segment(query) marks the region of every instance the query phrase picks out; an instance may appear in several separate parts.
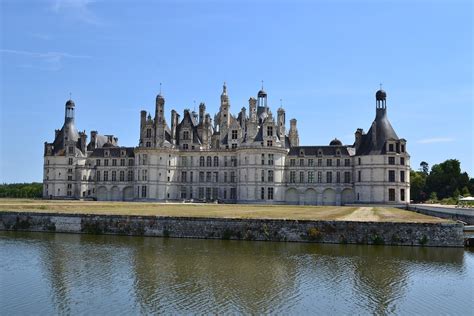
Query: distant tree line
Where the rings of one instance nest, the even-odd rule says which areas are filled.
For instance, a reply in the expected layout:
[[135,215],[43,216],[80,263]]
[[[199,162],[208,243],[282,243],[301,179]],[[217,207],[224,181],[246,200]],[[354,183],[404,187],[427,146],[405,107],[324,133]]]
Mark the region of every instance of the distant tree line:
[[433,165],[430,172],[428,163],[422,160],[419,171],[411,170],[410,175],[410,191],[412,200],[416,202],[423,202],[427,201],[434,202],[443,202],[447,204],[452,204],[457,202],[459,196],[474,196],[474,178],[470,178],[467,172],[461,172],[460,163],[457,159],[450,159],[438,164]]
[[43,184],[34,182],[32,183],[26,183],[0,184],[0,198],[41,198],[42,196]]

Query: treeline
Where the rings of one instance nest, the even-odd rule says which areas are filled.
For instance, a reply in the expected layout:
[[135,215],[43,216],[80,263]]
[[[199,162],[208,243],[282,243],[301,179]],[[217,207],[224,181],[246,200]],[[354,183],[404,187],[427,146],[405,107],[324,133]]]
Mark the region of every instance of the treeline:
[[43,184],[34,182],[32,183],[26,183],[0,184],[0,198],[41,198],[42,196]]
[[439,164],[435,164],[429,171],[429,165],[424,161],[420,163],[420,169],[417,171],[411,170],[410,175],[410,191],[412,200],[416,202],[440,202],[448,204],[455,204],[460,196],[474,196],[474,178],[470,178],[467,172],[461,172],[460,163],[457,159],[449,159]]

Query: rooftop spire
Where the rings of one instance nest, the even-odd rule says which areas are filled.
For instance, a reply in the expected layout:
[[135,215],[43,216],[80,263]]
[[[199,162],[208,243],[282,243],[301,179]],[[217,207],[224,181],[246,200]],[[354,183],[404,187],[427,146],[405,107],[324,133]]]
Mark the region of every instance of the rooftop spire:
[[160,86],[159,91],[160,96],[162,92],[162,84],[160,81],[159,86]]
[[227,95],[227,90],[226,83],[224,80],[223,86],[223,90],[222,95]]

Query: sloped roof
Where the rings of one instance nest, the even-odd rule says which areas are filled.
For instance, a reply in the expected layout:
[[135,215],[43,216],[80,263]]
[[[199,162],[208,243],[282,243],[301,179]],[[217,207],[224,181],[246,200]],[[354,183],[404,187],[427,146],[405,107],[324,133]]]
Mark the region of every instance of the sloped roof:
[[109,155],[108,157],[118,158],[122,157],[121,155],[121,151],[125,149],[126,153],[125,157],[134,157],[134,148],[132,147],[110,147],[108,148],[98,148],[94,149],[90,157],[105,157],[104,153],[106,149],[107,150],[109,151]]
[[349,152],[347,146],[298,146],[294,147],[290,147],[289,156],[299,156],[302,151],[304,156],[317,156],[320,151],[322,152],[323,156],[335,156],[337,151],[340,150],[340,156],[349,156]]
[[377,109],[376,117],[372,124],[370,129],[366,134],[362,135],[360,147],[357,150],[357,155],[380,154],[385,152],[385,145],[386,141],[390,139],[395,140],[399,140],[398,136],[391,125],[389,121],[386,113],[386,109]]

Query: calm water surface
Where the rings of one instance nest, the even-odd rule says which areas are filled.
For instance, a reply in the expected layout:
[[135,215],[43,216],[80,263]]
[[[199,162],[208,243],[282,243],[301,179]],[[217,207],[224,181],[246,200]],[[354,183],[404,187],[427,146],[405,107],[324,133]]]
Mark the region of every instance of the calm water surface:
[[160,313],[184,314],[195,313],[235,313],[334,314],[447,314],[474,315],[474,253],[463,249],[309,244],[153,238],[37,233],[0,232],[0,315],[27,314],[127,314]]

